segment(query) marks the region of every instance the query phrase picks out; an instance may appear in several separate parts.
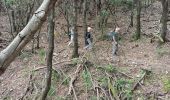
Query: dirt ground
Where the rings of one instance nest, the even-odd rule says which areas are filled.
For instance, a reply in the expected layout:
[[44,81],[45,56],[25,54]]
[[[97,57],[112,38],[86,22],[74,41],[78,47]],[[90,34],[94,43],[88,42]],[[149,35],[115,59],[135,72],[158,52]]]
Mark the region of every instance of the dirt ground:
[[[84,50],[83,47],[84,47],[83,32],[82,33],[83,28],[78,26],[79,42],[79,51],[80,57],[85,54],[87,54],[88,59],[92,62],[97,65],[103,66],[111,64],[119,69],[123,71],[130,76],[135,77],[138,75],[141,69],[147,69],[153,71],[154,75],[148,84],[146,84],[142,87],[142,91],[149,93],[165,94],[162,83],[161,79],[162,77],[170,75],[170,43],[166,43],[159,47],[156,39],[151,44],[152,35],[150,34],[159,32],[159,21],[161,16],[160,3],[156,2],[155,4],[145,10],[145,8],[142,12],[141,25],[142,23],[142,38],[137,41],[132,41],[132,36],[134,32],[135,28],[130,28],[127,33],[127,29],[129,25],[130,19],[130,12],[118,12],[117,17],[117,22],[121,29],[122,39],[119,44],[119,50],[116,63],[112,61],[111,48],[111,41],[98,41],[98,37],[101,33],[97,30],[93,29],[96,31],[93,35],[95,43],[94,48],[94,52]],[[29,93],[33,92],[31,96],[36,97],[41,91],[44,84],[45,68],[45,50],[47,46],[47,42],[45,34],[42,29],[41,38],[40,49],[36,50],[36,53],[34,54],[31,53],[31,43],[25,47],[20,56],[15,59],[8,68],[4,74],[0,76],[0,100],[17,100],[21,99],[24,95],[29,87],[33,84],[34,89],[31,91],[32,88],[29,88]],[[73,49],[67,46],[68,42],[68,37],[64,33],[60,25],[66,23],[64,19],[60,17],[56,20],[55,41],[55,46],[53,63],[61,62],[52,66],[57,70],[63,70],[67,74],[74,72],[76,67],[69,66],[72,50]],[[0,15],[0,32],[2,32],[1,37],[8,38],[6,36],[9,29],[8,18],[4,15]],[[56,83],[57,90],[56,93],[59,96],[64,96],[68,91],[68,86],[59,85],[59,83]],[[79,78],[75,86],[76,86],[77,91],[83,90],[81,82],[83,79]],[[78,96],[79,100],[85,100],[87,95],[83,92],[79,92]],[[163,97],[163,99],[157,99],[160,100],[170,100],[170,94],[166,93]],[[92,67],[91,72],[94,76],[98,74]],[[81,26],[81,17],[79,20],[79,25]],[[93,19],[88,23],[95,23]],[[168,23],[168,27],[170,30],[170,26]],[[46,26],[44,23],[44,27]]]

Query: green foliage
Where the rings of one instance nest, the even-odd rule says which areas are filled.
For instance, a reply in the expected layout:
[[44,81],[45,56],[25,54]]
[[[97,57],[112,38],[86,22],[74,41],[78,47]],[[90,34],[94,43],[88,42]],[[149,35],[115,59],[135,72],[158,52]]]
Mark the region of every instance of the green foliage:
[[53,70],[52,71],[52,75],[51,79],[56,82],[59,80],[60,76],[57,71]]
[[106,71],[111,73],[115,73],[117,70],[114,66],[110,65],[107,65],[105,68]]
[[170,77],[165,77],[162,79],[164,90],[166,92],[170,92]]
[[44,50],[43,48],[39,50],[38,53],[38,54],[40,58],[40,64],[44,64],[45,62],[45,54],[46,56],[45,48]]
[[48,96],[55,96],[56,92],[56,88],[53,86],[51,86],[49,92],[48,91]]
[[115,5],[121,5],[124,0],[110,0],[110,4]]
[[87,67],[84,71],[83,69],[82,75],[83,79],[83,82],[86,88],[89,89],[90,89],[92,85],[90,72],[87,70]]
[[107,41],[111,40],[109,36],[107,34],[103,34],[97,39],[102,41],[107,40]]
[[131,40],[134,41],[140,40],[138,39],[140,38],[137,33],[133,33],[132,38]]
[[12,6],[15,2],[15,0],[4,0],[8,8],[11,4]]
[[64,85],[68,85],[69,84],[70,78],[65,76],[65,78],[63,80],[62,84]]
[[108,11],[105,9],[104,9],[100,12],[99,23],[99,27],[101,30],[103,35],[103,33],[104,33],[107,22],[109,15],[110,14],[109,11]]
[[128,79],[130,80],[122,78],[119,79],[117,79],[114,86],[116,87],[117,91],[120,91],[118,92],[123,94],[121,95],[124,95],[127,99],[128,100],[132,100],[132,90],[131,92],[133,80]]
[[114,68],[114,66],[110,64],[103,67],[104,66],[98,66],[97,69],[107,71],[105,72],[115,73],[117,70],[115,66]]
[[160,47],[156,49],[157,54],[161,57],[165,55],[170,55],[170,53],[168,49],[161,47]]
[[97,100],[97,97],[96,96],[92,96],[91,95],[90,100]]
[[110,4],[120,6],[125,6],[130,9],[131,9],[133,5],[131,4],[133,4],[133,0],[110,0]]
[[133,5],[133,0],[127,0],[126,3],[126,5],[128,9],[132,9]]
[[66,98],[64,97],[58,96],[54,99],[57,100],[66,100]]
[[72,62],[74,66],[75,65],[77,64],[80,63],[80,60],[77,58],[73,58]]
[[29,58],[33,55],[32,54],[31,52],[25,52],[23,51],[19,57],[20,59]]
[[103,16],[104,17],[109,15],[109,12],[108,11],[104,9],[104,10],[101,11],[100,16]]
[[100,77],[96,80],[99,82],[100,86],[105,87],[107,87],[108,79],[106,76],[101,76],[103,77]]
[[4,100],[9,100],[13,99],[9,96],[7,96],[2,99]]
[[118,99],[118,94],[117,90],[112,83],[111,79],[109,77],[108,79],[108,89],[111,90],[112,95],[116,98],[116,100]]

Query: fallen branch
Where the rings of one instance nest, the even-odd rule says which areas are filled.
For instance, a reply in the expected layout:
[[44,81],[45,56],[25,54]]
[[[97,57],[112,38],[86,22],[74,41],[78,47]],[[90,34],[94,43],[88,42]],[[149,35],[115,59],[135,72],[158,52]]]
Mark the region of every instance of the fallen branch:
[[57,55],[64,51],[67,49],[63,49],[58,52],[56,53],[53,53],[53,56],[59,56]]
[[34,88],[33,87],[32,85],[34,84],[30,81],[32,81],[32,74],[30,74],[29,77],[29,79],[26,90],[25,91],[21,98],[18,100],[26,100],[24,99],[28,92],[31,91],[32,92]]
[[122,74],[122,75],[131,79],[132,79],[134,78],[130,76],[123,72],[121,72],[117,70],[118,73]]
[[69,85],[69,89],[67,95],[71,95],[72,92],[72,90],[74,95],[76,100],[78,100],[74,89],[74,85],[73,85],[75,81],[77,78],[78,74],[82,68],[82,67],[81,63],[77,68],[75,72],[74,71],[73,75],[70,76],[71,79]]
[[[73,59],[69,60],[66,60],[59,62],[53,64],[53,66],[59,64],[67,62],[71,62],[72,60]],[[47,68],[47,66],[45,65],[41,66],[43,67],[39,67],[35,69],[33,70],[36,71],[37,71],[41,69]]]
[[144,69],[142,69],[144,73],[142,75],[140,79],[136,82],[131,91],[133,92],[137,87],[138,85],[142,85],[140,83],[143,79],[144,81],[145,76],[149,74],[150,72],[151,74],[151,71]]
[[54,65],[61,64],[62,63],[74,61],[72,59],[70,60],[66,60],[59,62],[52,64]]

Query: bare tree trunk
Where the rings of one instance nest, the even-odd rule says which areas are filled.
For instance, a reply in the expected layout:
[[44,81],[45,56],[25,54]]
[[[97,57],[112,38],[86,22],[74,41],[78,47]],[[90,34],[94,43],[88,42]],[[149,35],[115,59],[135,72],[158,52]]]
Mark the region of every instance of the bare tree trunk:
[[49,91],[51,86],[51,82],[52,70],[52,60],[53,56],[54,44],[54,28],[55,24],[54,19],[54,11],[55,11],[54,7],[53,7],[48,17],[48,44],[47,59],[47,69],[46,84],[44,92],[43,90],[42,99],[40,100],[45,100]]
[[35,48],[39,49],[40,47],[40,37],[41,27],[39,30],[36,38],[37,42],[37,47]]
[[95,10],[97,10],[97,14],[99,14],[101,9],[102,3],[101,5],[101,0],[95,0],[96,5],[97,9]]
[[163,40],[165,42],[166,33],[167,29],[167,25],[168,13],[168,0],[161,0],[163,10],[161,19],[160,23],[161,21],[161,28],[160,33]]
[[74,34],[74,46],[73,50],[72,57],[73,58],[79,57],[78,50],[78,39],[77,26],[76,27],[77,23],[77,17],[78,19],[77,14],[77,0],[74,0],[73,7],[73,20]]
[[130,26],[133,27],[133,22],[134,10],[134,0],[132,2],[131,13],[131,17],[130,15],[131,21],[130,22]]
[[33,37],[32,42],[32,48],[31,52],[34,53],[35,53],[35,46],[34,48],[35,41],[35,37]]
[[10,15],[9,10],[6,3],[8,1],[4,0],[5,6],[7,12],[8,18],[10,25],[10,32],[12,39],[14,39],[14,35],[12,31],[12,25]]
[[10,11],[11,15],[11,23],[12,33],[13,33],[16,31],[15,18],[14,14],[15,16],[14,11],[14,10],[12,10]]
[[26,21],[25,25],[29,22],[31,14],[32,14],[35,2],[35,0],[32,2],[34,3],[29,3],[28,6],[28,11]]
[[137,2],[137,12],[136,23],[137,21],[136,30],[136,40],[140,39],[141,29],[140,21],[141,7],[141,1],[139,0]]
[[83,9],[83,20],[84,34],[84,40],[86,41],[84,41],[86,45],[87,41],[86,39],[87,27],[87,0],[84,0]]
[[17,57],[20,52],[25,46],[28,42],[30,42],[34,35],[37,31],[42,25],[45,20],[49,10],[54,6],[55,2],[60,1],[59,3],[63,2],[61,1],[63,0],[44,0],[42,4],[34,14],[32,18],[31,18],[29,22],[24,28],[21,32],[19,32],[12,42],[2,51],[0,53],[0,75],[3,74],[3,73],[13,60]]

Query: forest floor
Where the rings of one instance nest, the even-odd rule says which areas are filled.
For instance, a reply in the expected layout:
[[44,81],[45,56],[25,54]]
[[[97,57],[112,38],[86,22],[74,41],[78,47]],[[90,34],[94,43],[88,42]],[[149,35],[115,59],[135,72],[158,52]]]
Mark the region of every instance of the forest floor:
[[[49,96],[49,100],[65,100],[66,95],[68,100],[75,98],[76,95],[79,100],[94,100],[98,97],[106,99],[111,98],[110,96],[104,98],[105,92],[107,93],[109,91],[102,92],[102,89],[106,89],[107,86],[103,83],[106,77],[106,85],[109,77],[108,73],[112,75],[115,69],[117,73],[115,74],[119,80],[112,84],[118,83],[120,84],[115,86],[121,86],[120,80],[128,80],[131,82],[133,79],[133,83],[138,83],[138,81],[145,70],[142,69],[150,70],[153,73],[146,78],[139,82],[139,84],[133,95],[133,100],[169,100],[170,98],[170,83],[166,82],[170,80],[170,43],[166,43],[158,47],[158,40],[154,38],[155,41],[151,42],[153,38],[152,33],[159,33],[159,22],[161,15],[161,4],[157,2],[153,4],[153,5],[146,9],[143,9],[141,19],[142,32],[142,36],[140,40],[134,41],[132,37],[135,29],[135,27],[128,29],[129,24],[130,20],[130,12],[125,12],[117,11],[117,23],[121,29],[121,34],[122,38],[119,44],[119,50],[116,62],[112,62],[112,46],[110,41],[103,40],[102,42],[99,38],[100,31],[94,29],[95,31],[93,35],[95,43],[92,51],[90,51],[83,49],[84,45],[82,44],[84,43],[82,27],[78,27],[79,41],[79,59],[70,60],[72,52],[72,47],[67,46],[69,39],[65,34],[61,26],[66,24],[65,20],[61,17],[56,20],[55,39],[55,46],[53,64],[54,62],[53,69],[54,69],[52,86],[50,90]],[[42,30],[40,41],[40,49],[36,49],[35,54],[31,53],[31,43],[26,46],[22,52],[20,56],[15,59],[8,68],[3,75],[0,76],[0,100],[10,100],[27,99],[36,99],[39,95],[45,83],[45,73],[46,67],[45,56],[45,52],[47,44],[46,36],[43,29]],[[69,77],[73,78],[73,74],[76,70],[79,65],[81,66],[83,57],[85,57],[88,61],[87,67],[84,67],[79,70],[80,72],[75,81],[74,87],[76,94],[68,98],[69,82],[70,82]],[[2,33],[2,37],[8,40],[10,35],[6,35],[9,30],[8,17],[1,15],[0,18],[0,32]],[[127,91],[120,90],[118,94],[126,94],[122,96],[129,95]],[[93,24],[89,24],[91,23],[95,23],[95,19],[91,19],[88,24],[95,28]],[[80,17],[79,22],[79,26],[82,26],[82,20]],[[93,89],[89,88],[88,84],[92,84]],[[96,90],[98,85],[101,85],[101,89]],[[106,68],[106,71],[101,71],[100,68]],[[107,27],[107,31],[112,27]],[[90,79],[89,79],[85,76],[90,76]],[[170,30],[170,26],[168,23],[168,27]],[[123,73],[124,76],[119,75]],[[122,77],[127,76],[124,78],[119,78]],[[111,86],[109,90],[112,90]],[[111,19],[108,20],[111,22]],[[44,23],[44,27],[46,26]],[[108,66],[112,66],[111,68]]]

